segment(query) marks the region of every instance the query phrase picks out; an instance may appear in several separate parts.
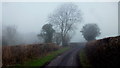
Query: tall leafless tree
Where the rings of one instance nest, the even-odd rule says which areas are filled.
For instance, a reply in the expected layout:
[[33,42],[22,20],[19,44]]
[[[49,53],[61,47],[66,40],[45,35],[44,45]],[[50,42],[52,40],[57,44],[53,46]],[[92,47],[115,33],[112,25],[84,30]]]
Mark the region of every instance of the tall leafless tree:
[[54,38],[53,39],[56,44],[59,45],[61,44],[61,34],[56,32],[54,34]]
[[68,34],[70,31],[74,30],[74,26],[75,27],[74,25],[77,23],[80,23],[82,20],[82,16],[81,12],[78,7],[78,6],[72,3],[67,3],[63,4],[59,7],[58,7],[54,13],[49,16],[48,21],[54,25],[55,27],[56,25],[57,32],[58,30],[61,34],[62,42],[63,47],[65,44],[66,46],[65,42],[65,38]]

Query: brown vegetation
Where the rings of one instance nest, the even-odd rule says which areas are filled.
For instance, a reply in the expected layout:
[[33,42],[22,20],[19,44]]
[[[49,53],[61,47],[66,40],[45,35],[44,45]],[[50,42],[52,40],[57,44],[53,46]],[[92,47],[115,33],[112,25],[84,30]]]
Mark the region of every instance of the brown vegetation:
[[98,40],[96,41],[92,41],[88,43],[87,43],[86,47],[86,51],[88,58],[90,61],[93,67],[114,67],[119,66],[120,62],[120,36],[116,37],[111,37],[103,39]]
[[9,65],[20,64],[28,60],[39,57],[44,56],[50,52],[54,51],[59,49],[60,47],[56,45],[51,43],[52,44],[49,43],[47,44],[37,44],[23,45],[9,46],[3,46],[2,49],[3,47],[2,52],[2,62],[4,66]]

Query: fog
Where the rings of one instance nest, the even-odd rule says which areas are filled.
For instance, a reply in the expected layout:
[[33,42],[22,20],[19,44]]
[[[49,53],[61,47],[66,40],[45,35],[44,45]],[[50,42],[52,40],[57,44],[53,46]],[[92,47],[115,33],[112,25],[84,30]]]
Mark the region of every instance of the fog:
[[2,45],[2,3],[0,3],[0,45]]
[[[44,24],[48,23],[48,15],[49,15],[54,12],[59,5],[64,4],[61,2],[38,2],[40,3],[32,2],[27,2],[29,3],[21,2],[22,3],[15,2],[11,3],[7,2],[2,4],[2,22],[2,27],[4,28],[5,26],[14,25],[17,27],[17,31],[20,33],[22,40],[23,38],[23,43],[38,43],[39,41],[37,37],[37,34],[40,33],[41,29]],[[83,25],[87,24],[88,23],[95,23],[99,26],[101,34],[97,39],[100,39],[106,37],[117,36],[118,34],[118,3],[116,2],[103,2],[99,3],[93,2],[92,3],[86,2],[82,2],[78,3],[74,3],[78,6],[82,13],[83,21],[78,25],[76,25],[77,29],[75,31],[71,40],[71,42],[84,42],[85,40],[80,31]]]
[[[120,13],[118,13],[118,32],[120,36]],[[120,12],[120,1],[118,4],[118,12]]]

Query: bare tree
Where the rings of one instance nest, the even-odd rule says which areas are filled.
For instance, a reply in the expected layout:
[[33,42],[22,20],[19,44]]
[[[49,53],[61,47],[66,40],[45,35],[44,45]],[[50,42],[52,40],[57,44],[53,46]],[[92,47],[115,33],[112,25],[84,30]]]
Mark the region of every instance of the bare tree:
[[87,25],[83,26],[82,31],[81,30],[82,34],[87,41],[95,40],[97,36],[101,35],[100,34],[100,30],[97,24],[85,24]]
[[63,47],[65,44],[65,39],[63,39],[67,36],[65,35],[68,35],[69,32],[75,29],[73,28],[76,26],[73,26],[77,23],[80,23],[82,19],[81,11],[78,9],[78,6],[72,3],[65,3],[67,4],[63,4],[59,7],[58,8],[54,13],[49,16],[48,21],[54,25],[56,26],[57,32],[58,30],[61,34],[62,42]]
[[17,38],[16,40],[17,36],[17,33],[16,26],[6,26],[5,29],[4,27],[2,32],[3,32],[2,38],[3,36],[2,40],[2,44],[5,45],[16,45]]
[[64,37],[65,45],[69,45],[68,44],[70,41],[72,37],[72,35],[71,37],[69,33],[68,35],[67,35]]
[[59,33],[54,33],[54,39],[53,39],[56,44],[59,45],[60,45],[61,41],[61,34]]
[[51,43],[53,39],[53,35],[55,31],[52,27],[52,25],[50,24],[45,24],[42,28],[42,30],[40,34],[38,34],[38,37],[42,37],[43,38],[45,43]]

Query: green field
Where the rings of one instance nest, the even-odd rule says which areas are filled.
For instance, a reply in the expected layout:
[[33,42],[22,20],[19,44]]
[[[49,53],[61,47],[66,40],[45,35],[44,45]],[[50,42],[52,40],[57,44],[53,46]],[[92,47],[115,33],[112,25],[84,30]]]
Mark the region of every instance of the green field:
[[52,60],[60,54],[64,52],[69,49],[71,48],[67,47],[65,48],[63,48],[56,51],[52,52],[47,55],[37,59],[34,59],[30,61],[28,61],[21,65],[17,65],[20,66],[44,66],[44,65]]
[[81,64],[83,68],[91,68],[91,66],[88,60],[85,52],[83,48],[81,51],[80,49],[80,54],[79,55]]

